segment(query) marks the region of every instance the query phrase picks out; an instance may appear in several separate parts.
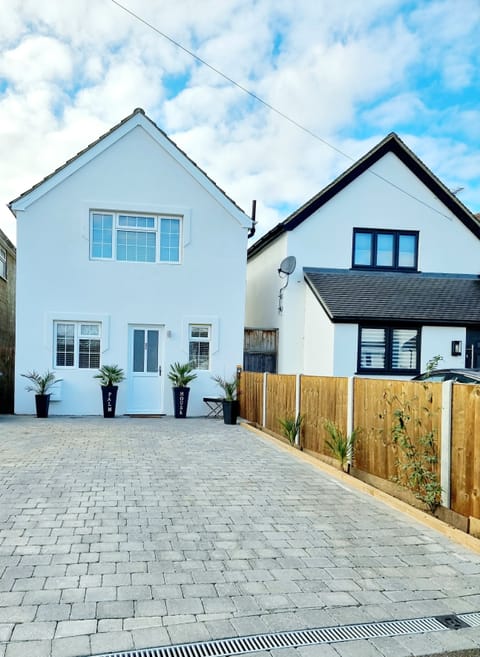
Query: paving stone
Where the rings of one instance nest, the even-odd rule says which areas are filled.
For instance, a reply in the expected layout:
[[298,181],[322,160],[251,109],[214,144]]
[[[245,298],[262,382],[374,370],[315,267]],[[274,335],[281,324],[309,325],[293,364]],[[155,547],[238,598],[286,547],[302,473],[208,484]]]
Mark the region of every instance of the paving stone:
[[92,619],[93,620],[74,620],[62,621],[57,624],[55,635],[55,638],[68,637],[80,635],[86,635],[94,633],[97,628],[97,621]]
[[170,642],[174,644],[181,643],[186,643],[200,641],[206,641],[212,639],[206,625],[195,621],[195,623],[187,623],[170,625],[166,628],[170,639]]
[[132,629],[131,633],[132,635],[134,644],[136,648],[156,647],[170,644],[170,635],[167,628],[155,626],[157,627],[148,627],[136,629]]
[[120,600],[149,600],[152,596],[152,590],[150,586],[119,586],[117,589],[117,599]]
[[51,641],[47,640],[30,640],[28,641],[21,641],[11,642],[6,646],[5,657],[51,657]]
[[90,638],[87,636],[74,636],[76,637],[71,637],[55,639],[52,642],[51,657],[78,657],[78,655],[87,655],[90,651]]
[[10,591],[6,592],[0,592],[0,607],[15,606],[20,605],[24,600],[27,605],[28,604],[25,600],[26,593],[22,591]]
[[33,640],[52,639],[55,632],[56,622],[38,622],[24,623],[20,623],[15,626],[12,633],[11,641],[22,641]]
[[85,590],[85,602],[100,601],[112,601],[116,600],[117,596],[117,591],[116,587],[105,587],[100,586],[96,587],[89,588]]
[[[12,489],[8,467],[0,471],[0,509],[14,509],[5,523],[0,523],[0,657],[5,646],[23,656],[69,657],[229,635],[238,635],[442,613],[480,610],[480,557],[342,484],[240,427],[232,428],[200,418],[184,424],[167,417],[161,420],[122,418],[110,425],[101,418],[56,418],[44,425],[26,417],[7,417],[8,431],[2,439],[2,458],[36,470]],[[455,634],[446,632],[443,643],[431,635],[413,637],[402,643],[414,655],[426,654],[427,647],[450,648],[448,641],[461,638],[460,645],[480,646],[480,627]],[[318,646],[260,652],[261,657],[339,657],[338,646]],[[392,657],[393,640],[357,642],[355,657],[373,646],[382,657]],[[54,639],[10,640],[14,630],[20,638],[30,625],[48,634],[49,622],[58,628]],[[28,445],[41,439],[49,472]],[[22,468],[16,465],[15,477],[22,476]],[[21,461],[16,456],[24,448]]]
[[66,620],[70,618],[71,610],[71,605],[67,604],[40,604],[35,618],[36,621],[59,621]]
[[96,603],[89,603],[82,602],[78,603],[73,603],[71,606],[71,611],[70,620],[80,620],[91,619],[96,617],[96,609],[97,607]]
[[5,642],[6,642],[10,639],[14,625],[13,623],[4,623],[0,624],[0,643]]
[[90,635],[91,649],[92,653],[100,653],[105,652],[110,653],[116,651],[121,651],[128,650],[135,647],[134,644],[132,634],[126,631],[121,631],[119,632],[106,632]]
[[0,623],[7,623],[11,622],[18,623],[25,623],[33,620],[37,612],[37,606],[31,605],[25,605],[21,606],[16,606],[0,607]]
[[123,618],[133,616],[134,606],[133,601],[106,601],[106,602],[97,602],[96,614],[97,618],[101,619],[110,618]]

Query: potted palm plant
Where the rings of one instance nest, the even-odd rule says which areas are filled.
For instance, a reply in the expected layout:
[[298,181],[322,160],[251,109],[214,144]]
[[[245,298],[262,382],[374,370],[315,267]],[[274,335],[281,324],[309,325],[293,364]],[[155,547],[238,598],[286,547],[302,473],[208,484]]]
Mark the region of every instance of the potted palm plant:
[[194,365],[190,362],[182,364],[178,362],[174,362],[170,367],[168,378],[173,385],[174,409],[174,414],[175,418],[185,418],[187,415],[188,400],[190,389],[188,384],[198,376],[194,371]]
[[238,387],[238,379],[236,375],[231,379],[229,380],[219,376],[211,377],[223,391],[223,415],[225,424],[236,424],[239,410],[237,395]]
[[57,379],[54,373],[48,370],[42,375],[34,370],[20,375],[31,381],[31,385],[27,386],[25,390],[35,392],[36,413],[38,418],[47,418],[48,416],[50,398],[51,394],[50,391],[53,385],[63,380],[61,379]]
[[95,376],[93,378],[99,379],[102,390],[102,397],[104,418],[111,418],[115,417],[116,404],[118,389],[118,384],[124,380],[125,378],[124,370],[117,365],[103,365]]

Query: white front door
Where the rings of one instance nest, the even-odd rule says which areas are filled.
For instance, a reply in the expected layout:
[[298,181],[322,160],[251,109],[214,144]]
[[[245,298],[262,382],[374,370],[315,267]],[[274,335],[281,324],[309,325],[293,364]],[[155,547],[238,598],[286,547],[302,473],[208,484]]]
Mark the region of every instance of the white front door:
[[128,381],[128,404],[127,412],[134,414],[163,414],[163,380],[162,363],[164,326],[129,326],[129,358]]

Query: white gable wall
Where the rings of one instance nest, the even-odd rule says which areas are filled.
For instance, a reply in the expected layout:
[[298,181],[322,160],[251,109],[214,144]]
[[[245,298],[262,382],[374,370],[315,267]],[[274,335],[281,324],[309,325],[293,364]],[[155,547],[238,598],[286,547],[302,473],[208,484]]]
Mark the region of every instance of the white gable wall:
[[[297,270],[291,277],[285,296],[285,308],[279,334],[279,372],[344,375],[352,375],[357,368],[358,326],[354,324],[336,324],[333,328],[322,309],[314,311],[315,300],[303,280],[303,267],[313,267],[350,269],[352,264],[353,227],[419,231],[419,271],[430,272],[478,274],[480,266],[480,241],[430,191],[394,154],[388,153],[372,167],[374,171],[407,192],[403,193],[377,176],[364,172],[293,230],[283,234],[282,240],[288,240],[288,254],[297,257]],[[456,339],[465,339],[465,329],[430,327],[422,330],[422,369],[428,359],[437,354],[444,355],[443,367],[460,366],[464,362],[463,358],[450,357],[450,341]],[[248,263],[248,271],[253,265],[258,271],[262,266],[262,260],[269,261],[278,248],[276,240]],[[257,282],[255,289],[248,284],[247,306],[253,307],[251,299],[262,297],[262,282]],[[260,314],[260,305],[255,312],[250,312],[248,326],[262,326],[256,321]],[[331,359],[326,353],[331,348]]]
[[[444,206],[432,194],[404,164],[394,154],[388,154],[374,165],[374,170],[420,200],[415,200],[368,172],[362,174],[296,228],[289,233],[289,255],[295,255],[300,267],[322,267],[348,269],[352,264],[352,243],[354,227],[412,230],[419,230],[419,270],[426,272],[461,273],[479,273],[480,264],[480,241]],[[442,215],[423,204],[425,203],[441,211]]]
[[[188,322],[212,324],[212,367],[210,372],[202,371],[192,385],[189,414],[204,414],[203,396],[220,393],[211,379],[212,373],[230,377],[242,361],[246,247],[247,231],[216,199],[141,127],[136,127],[23,211],[18,213],[17,359],[16,413],[33,412],[33,395],[24,391],[25,381],[18,374],[33,369],[42,371],[53,368],[53,320],[102,321],[102,364],[116,363],[128,370],[128,327],[132,324],[158,326],[164,328],[163,376],[158,379],[164,412],[172,413],[171,390],[165,374],[171,362],[188,360]],[[183,216],[183,251],[181,264],[126,262],[90,260],[89,251],[89,213],[90,209],[125,212],[179,214]],[[91,378],[95,371],[55,368],[57,376],[63,378],[62,401],[52,403],[51,413],[101,413],[99,385]],[[127,384],[120,385],[117,413],[127,412]]]

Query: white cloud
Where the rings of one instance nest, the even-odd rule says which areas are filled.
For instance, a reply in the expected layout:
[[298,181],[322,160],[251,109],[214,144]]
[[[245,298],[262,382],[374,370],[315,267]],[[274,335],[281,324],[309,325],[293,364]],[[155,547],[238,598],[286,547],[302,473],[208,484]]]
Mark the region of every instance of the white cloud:
[[[273,113],[110,2],[85,1],[40,3],[36,0],[6,0],[0,8],[0,152],[9,156],[0,158],[0,225],[14,238],[14,223],[4,205],[102,134],[139,105],[248,213],[254,198],[258,199],[259,233],[300,205],[352,163]],[[345,0],[341,2],[301,0],[176,0],[122,0],[130,9],[283,112],[356,158],[392,129],[413,136],[408,142],[435,172],[470,189],[469,202],[480,207],[477,148],[479,124],[477,105],[436,100],[442,94],[464,92],[479,83],[480,53],[477,36],[480,26],[480,10],[477,0],[435,0],[411,5],[403,0]]]

